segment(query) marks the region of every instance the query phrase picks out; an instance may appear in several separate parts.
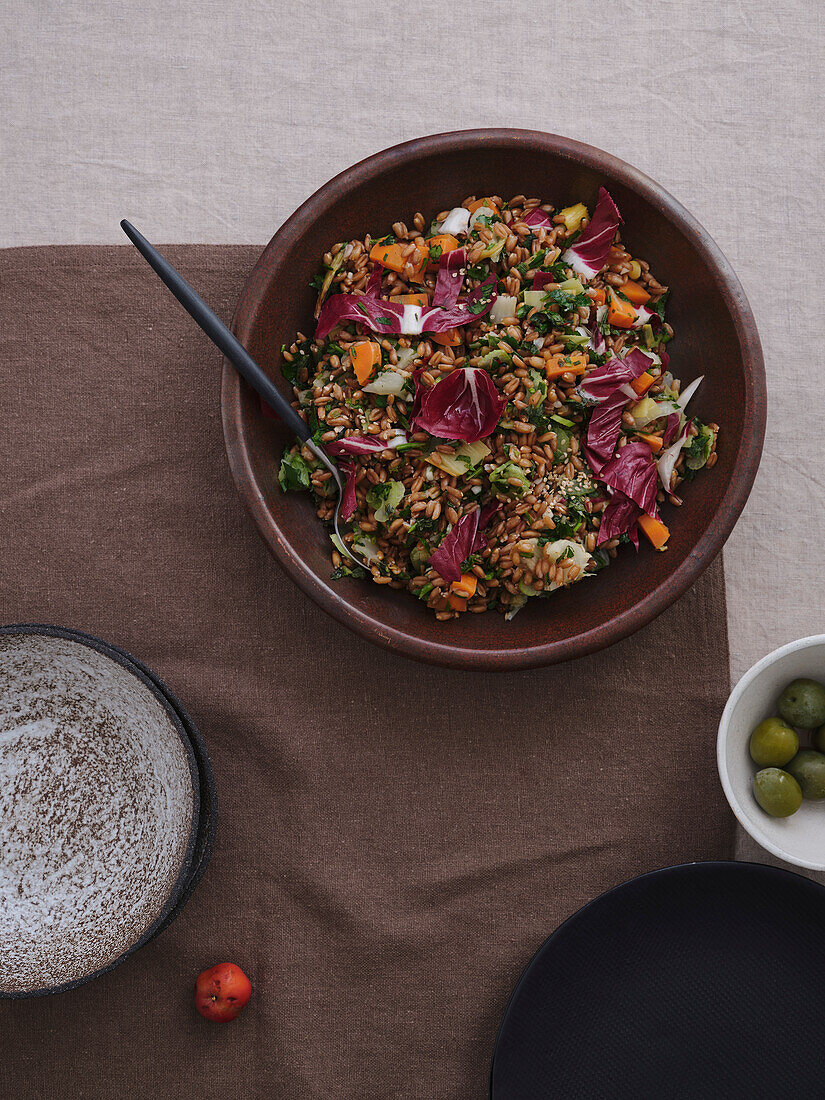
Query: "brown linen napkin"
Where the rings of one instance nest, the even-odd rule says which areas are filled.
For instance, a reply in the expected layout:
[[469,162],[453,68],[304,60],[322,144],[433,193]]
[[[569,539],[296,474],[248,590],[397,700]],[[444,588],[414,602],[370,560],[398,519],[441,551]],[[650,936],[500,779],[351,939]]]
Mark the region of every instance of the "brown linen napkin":
[[[505,675],[462,673],[419,665],[363,642],[317,610],[280,572],[242,510],[224,458],[219,412],[219,357],[130,247],[61,247],[0,251],[3,444],[0,483],[1,620],[65,623],[101,636],[141,656],[179,695],[206,737],[219,786],[219,833],[211,867],[180,919],[136,957],[92,984],[50,999],[0,1003],[0,1095],[35,1097],[245,1097],[458,1100],[485,1096],[491,1046],[509,991],[536,946],[562,919],[603,890],[632,875],[677,861],[732,856],[733,824],[716,780],[713,733],[729,687],[722,562],[717,562],[684,598],[643,632],[603,653],[562,667]],[[258,252],[254,247],[169,247],[168,256],[225,318]],[[240,963],[256,985],[253,1001],[239,1020],[223,1027],[197,1017],[190,996],[197,971],[220,960]]]

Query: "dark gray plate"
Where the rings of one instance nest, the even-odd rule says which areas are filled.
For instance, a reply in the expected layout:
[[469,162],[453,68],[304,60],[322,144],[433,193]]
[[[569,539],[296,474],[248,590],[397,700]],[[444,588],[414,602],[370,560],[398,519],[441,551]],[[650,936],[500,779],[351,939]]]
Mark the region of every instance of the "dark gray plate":
[[768,1100],[825,1096],[825,1060],[821,1054],[825,1011],[825,888],[809,879],[762,864],[708,862],[671,867],[628,881],[598,898],[563,923],[541,947],[523,973],[507,1007],[495,1045],[491,1073],[491,1095],[494,1100]]

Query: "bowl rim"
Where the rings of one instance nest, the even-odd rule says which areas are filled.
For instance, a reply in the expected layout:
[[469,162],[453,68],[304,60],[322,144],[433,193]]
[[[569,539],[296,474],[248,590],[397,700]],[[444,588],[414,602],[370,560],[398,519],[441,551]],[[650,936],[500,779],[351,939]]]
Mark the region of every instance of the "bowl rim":
[[71,628],[48,624],[21,623],[0,625],[0,636],[20,634],[58,638],[84,645],[116,663],[134,676],[153,696],[163,709],[180,739],[186,758],[190,776],[192,815],[187,843],[176,878],[162,908],[136,941],[114,959],[86,975],[53,985],[22,991],[0,991],[0,1000],[21,1000],[61,993],[81,986],[114,969],[144,946],[165,928],[177,914],[182,900],[189,900],[187,892],[192,874],[201,817],[200,796],[200,777],[194,749],[182,721],[173,704],[150,675],[130,659],[129,655],[99,638]]
[[644,198],[674,224],[714,273],[720,294],[731,317],[745,368],[746,400],[752,406],[748,432],[740,440],[734,475],[705,532],[677,568],[644,598],[619,615],[569,639],[562,639],[520,648],[470,648],[457,641],[432,641],[376,620],[347,600],[345,593],[311,571],[275,522],[256,479],[243,423],[243,385],[233,366],[224,358],[221,385],[221,412],[226,453],[237,491],[263,539],[287,574],[316,604],[342,624],[376,644],[429,663],[461,669],[507,671],[539,667],[593,653],[623,639],[644,626],[675,602],[714,560],[735,525],[751,491],[760,460],[765,431],[767,400],[763,353],[754,317],[743,289],[729,262],[704,228],[672,195],[642,172],[613,155],[574,139],[540,131],[512,128],[481,128],[446,132],[413,139],[375,153],[336,175],[305,200],[275,233],[257,261],[239,296],[231,326],[242,344],[249,345],[253,326],[253,302],[264,294],[271,259],[282,251],[288,251],[331,202],[388,171],[441,151],[461,151],[487,144],[531,145],[609,175]]
[[739,701],[764,671],[786,655],[816,646],[825,647],[825,634],[818,634],[794,640],[768,653],[746,671],[731,692],[720,719],[717,737],[717,768],[725,796],[736,819],[749,835],[763,848],[775,856],[792,865],[816,871],[825,870],[825,858],[818,862],[797,857],[778,845],[767,835],[747,812],[739,799],[731,781],[727,764],[726,751],[729,738],[732,714]]

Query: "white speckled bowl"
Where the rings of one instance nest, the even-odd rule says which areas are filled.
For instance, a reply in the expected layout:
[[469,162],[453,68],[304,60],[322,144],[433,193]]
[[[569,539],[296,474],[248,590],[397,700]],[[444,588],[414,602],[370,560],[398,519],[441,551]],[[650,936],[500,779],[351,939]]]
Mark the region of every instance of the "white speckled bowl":
[[[742,677],[730,696],[720,722],[717,744],[717,759],[719,774],[726,797],[740,824],[763,848],[791,864],[814,870],[825,870],[825,803],[804,801],[801,809],[789,818],[777,819],[765,813],[756,802],[752,792],[753,777],[757,769],[749,755],[748,744],[751,731],[761,720],[777,713],[776,704],[779,695],[789,682],[799,677],[807,677],[825,682],[825,634],[800,639],[778,649],[764,657]],[[802,746],[807,743],[801,733]]]
[[193,748],[172,706],[148,676],[100,642],[51,627],[0,629],[0,996],[16,997],[55,992],[81,983],[117,965],[150,939],[172,913],[188,884],[199,823],[199,776]]

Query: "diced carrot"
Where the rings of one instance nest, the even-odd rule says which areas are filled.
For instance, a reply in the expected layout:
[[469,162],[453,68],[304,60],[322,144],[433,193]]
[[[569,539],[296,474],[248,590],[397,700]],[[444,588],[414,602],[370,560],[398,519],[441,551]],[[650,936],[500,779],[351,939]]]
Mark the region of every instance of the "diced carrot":
[[428,306],[430,301],[429,294],[423,293],[404,294],[391,299],[393,301],[401,304],[418,305],[425,309]]
[[670,534],[669,530],[665,524],[659,520],[649,516],[646,514],[642,514],[639,519],[639,524],[645,534],[655,549],[658,550],[662,549],[668,540]]
[[375,367],[381,362],[381,346],[375,342],[366,340],[353,343],[349,349],[350,359],[359,384],[365,385],[373,375]]
[[645,305],[650,299],[650,294],[638,283],[634,281],[628,280],[618,288],[634,305]]
[[452,582],[451,586],[451,590],[457,597],[470,598],[475,594],[477,586],[477,576],[473,573],[462,574],[459,581]]
[[[369,255],[372,260],[397,273],[402,273],[405,266],[409,261],[409,257],[402,256],[403,246],[397,242],[389,244],[379,241],[371,249]],[[419,259],[418,263],[414,265],[412,278],[416,281],[420,281],[427,261],[426,255]]]
[[608,323],[612,326],[628,329],[632,327],[636,319],[636,312],[631,303],[622,299],[618,298],[616,294],[611,292],[607,316]]
[[654,382],[654,378],[649,372],[645,371],[636,379],[629,383],[633,389],[640,397],[643,396]]
[[471,214],[483,207],[486,207],[493,210],[496,215],[501,215],[498,206],[489,198],[482,198],[468,204],[467,208]]
[[598,306],[606,303],[606,293],[603,287],[599,287],[597,288],[591,288],[591,294],[592,300],[596,302]]
[[426,240],[426,244],[431,254],[434,249],[436,250],[436,256],[429,259],[427,266],[427,270],[434,271],[438,269],[441,255],[455,250],[460,247],[458,239],[451,234],[438,234]]
[[569,372],[579,376],[584,373],[589,362],[587,352],[575,351],[566,355],[558,354],[551,356],[547,362],[546,371],[548,380],[555,380],[565,373]]
[[458,328],[452,328],[438,333],[427,333],[428,338],[437,344],[444,346],[456,346],[462,343],[463,338]]
[[467,610],[467,599],[460,597],[452,592],[448,594],[448,603],[451,608],[457,611],[463,612]]
[[636,433],[636,438],[648,444],[652,452],[657,453],[662,450],[663,442],[662,437],[656,434]]

